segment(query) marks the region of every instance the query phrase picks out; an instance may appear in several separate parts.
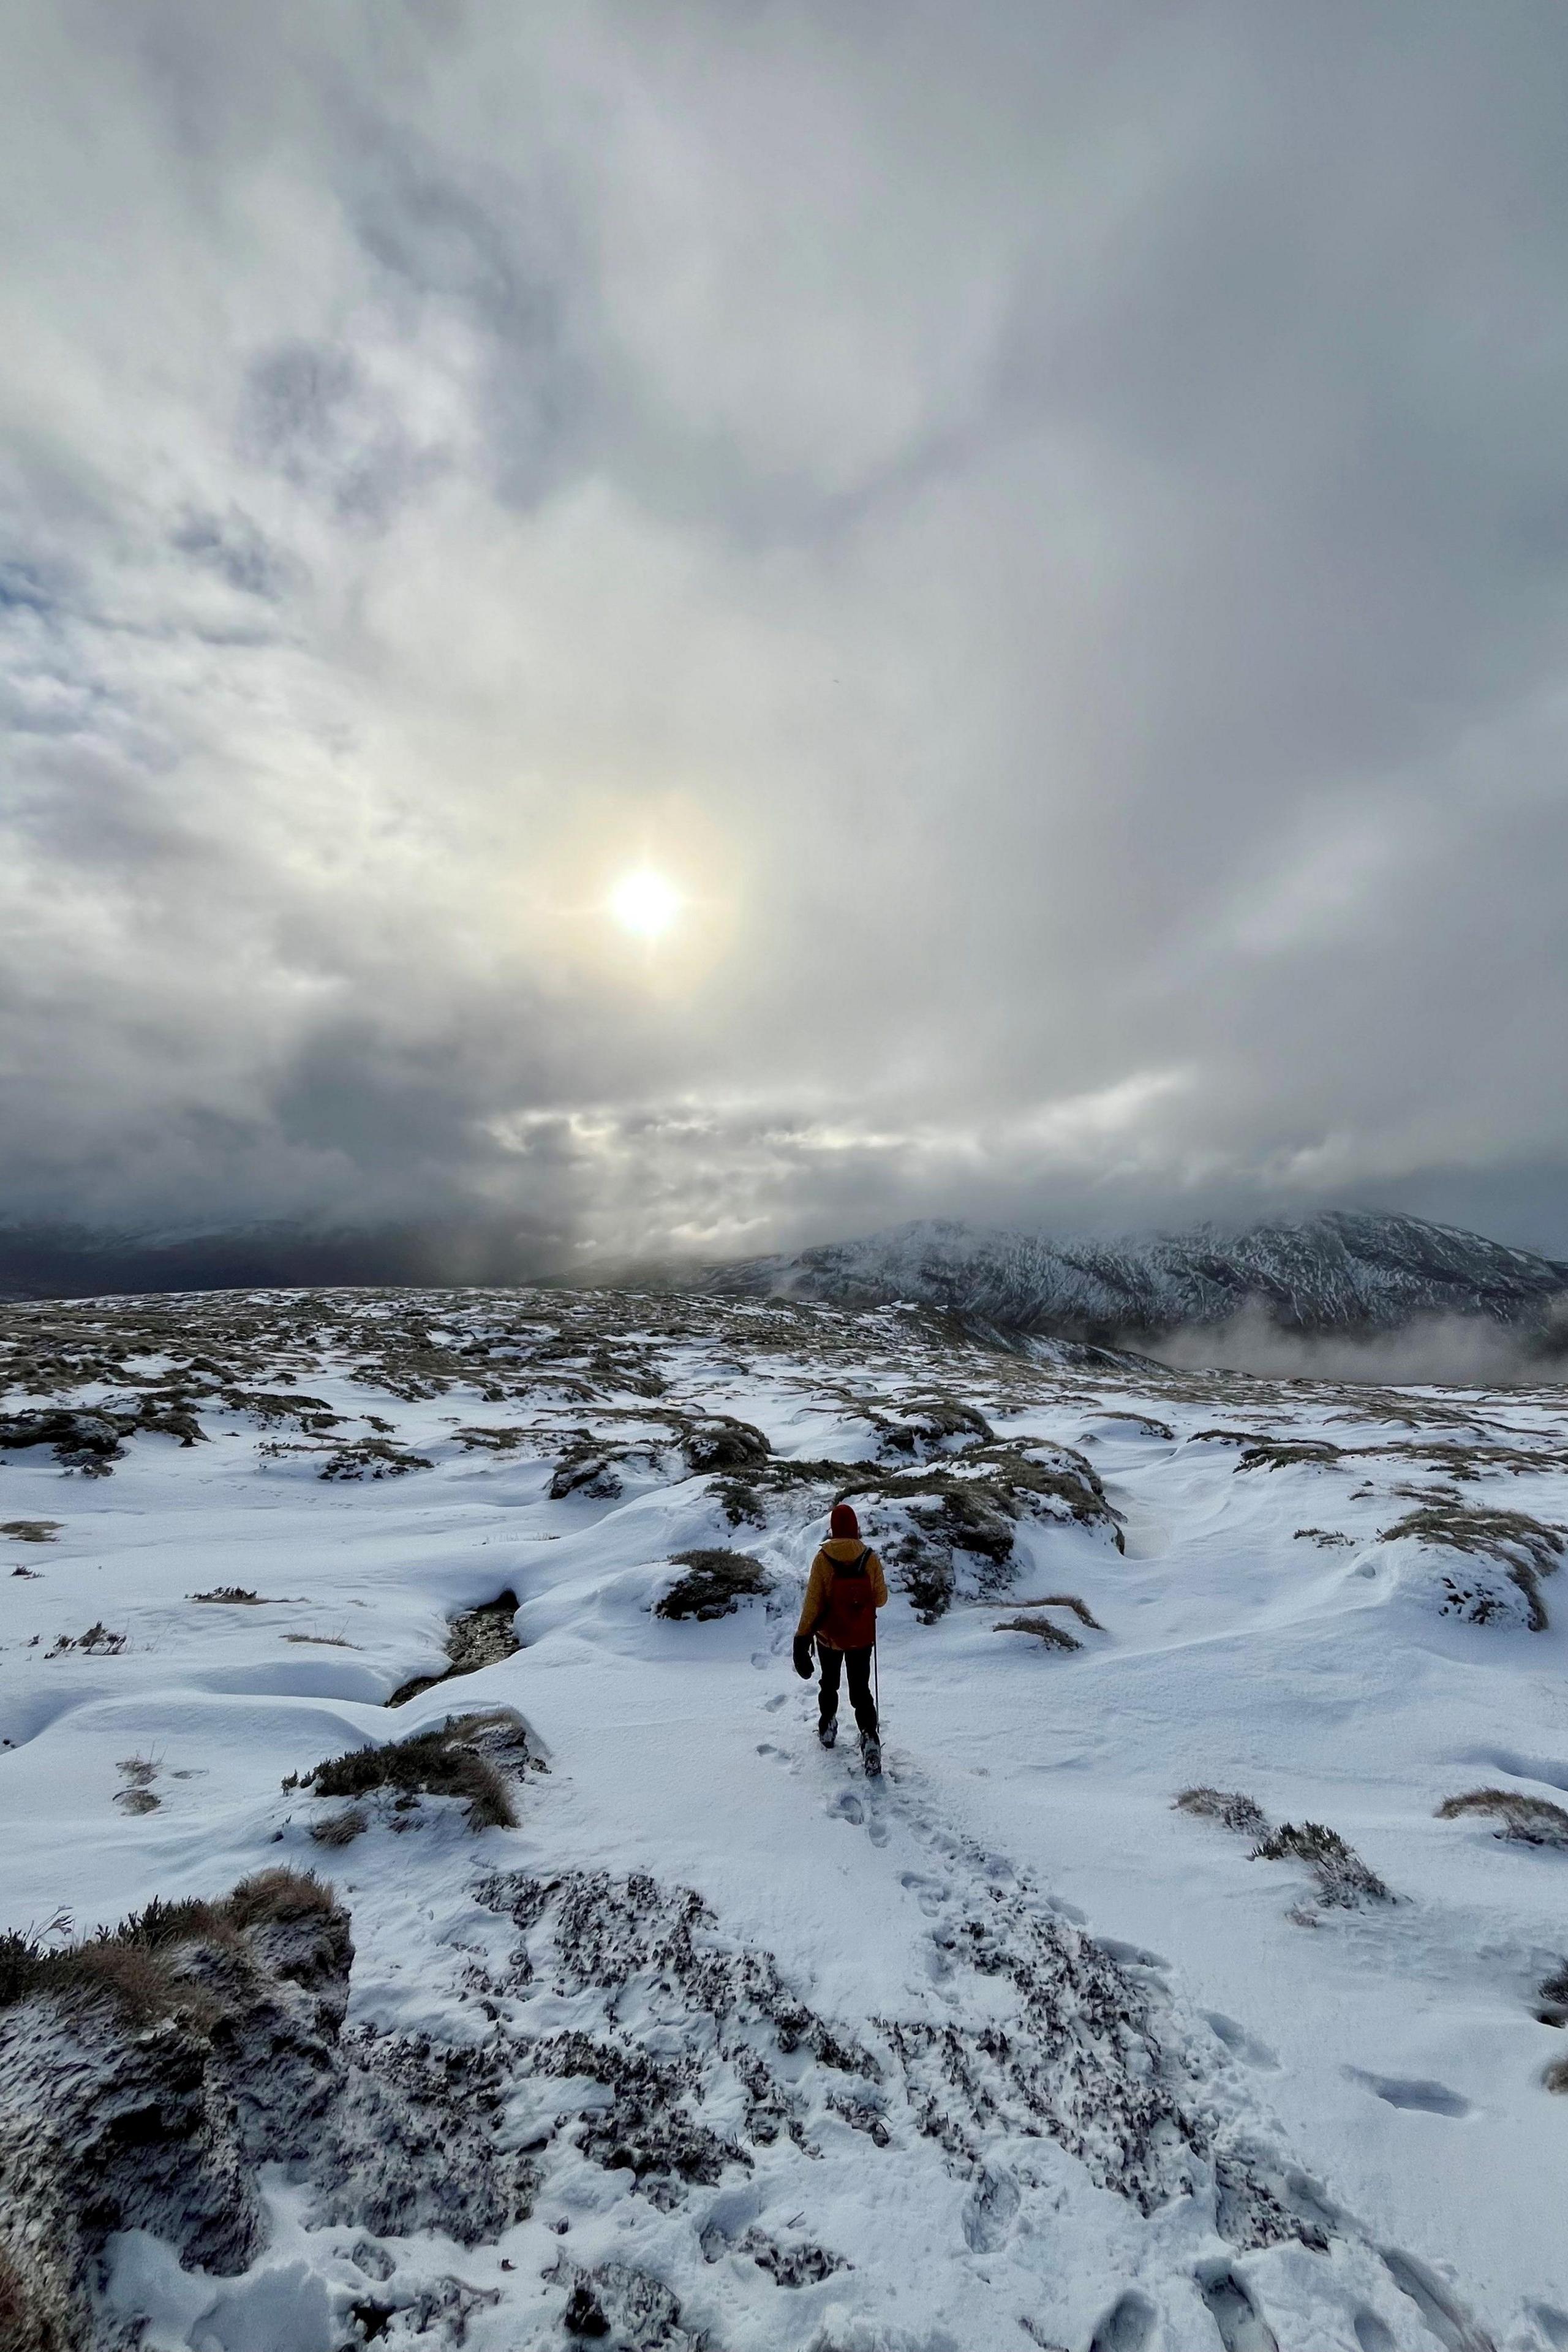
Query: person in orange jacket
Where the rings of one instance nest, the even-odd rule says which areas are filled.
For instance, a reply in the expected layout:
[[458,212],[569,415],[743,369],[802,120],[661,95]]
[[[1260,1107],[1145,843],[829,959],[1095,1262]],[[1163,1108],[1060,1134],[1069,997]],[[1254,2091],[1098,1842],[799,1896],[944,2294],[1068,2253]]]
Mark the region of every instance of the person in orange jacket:
[[812,1646],[815,1640],[820,1668],[818,1737],[824,1748],[835,1745],[841,1673],[847,1668],[849,1695],[859,1730],[862,1753],[868,1773],[880,1771],[879,1724],[871,1691],[871,1667],[876,1637],[876,1613],[888,1600],[885,1574],[878,1555],[862,1542],[856,1513],[848,1503],[838,1503],[832,1509],[829,1538],[814,1559],[794,1644],[795,1671],[806,1680],[812,1675]]

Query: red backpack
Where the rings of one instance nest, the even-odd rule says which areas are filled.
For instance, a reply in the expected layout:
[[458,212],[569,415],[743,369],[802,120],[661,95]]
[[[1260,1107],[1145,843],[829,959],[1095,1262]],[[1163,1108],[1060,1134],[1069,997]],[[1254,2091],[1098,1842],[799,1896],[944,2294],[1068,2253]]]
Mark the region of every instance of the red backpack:
[[868,1572],[870,1548],[863,1548],[857,1560],[847,1562],[828,1559],[834,1575],[824,1613],[816,1631],[830,1646],[844,1650],[870,1647],[876,1640],[876,1607]]

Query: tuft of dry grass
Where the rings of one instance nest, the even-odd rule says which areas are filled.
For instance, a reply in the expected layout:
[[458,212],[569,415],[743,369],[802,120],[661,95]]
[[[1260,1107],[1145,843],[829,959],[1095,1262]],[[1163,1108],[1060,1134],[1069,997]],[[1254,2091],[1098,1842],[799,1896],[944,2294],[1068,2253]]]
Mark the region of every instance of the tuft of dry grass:
[[[1540,1580],[1555,1572],[1565,1544],[1563,1531],[1521,1512],[1475,1507],[1447,1498],[1429,1501],[1382,1532],[1383,1541],[1407,1539],[1476,1558],[1488,1558],[1500,1565],[1526,1599],[1530,1630],[1544,1631],[1550,1621],[1539,1587]],[[1484,1622],[1489,1611],[1471,1606],[1478,1622]]]
[[469,1826],[477,1831],[488,1826],[514,1827],[517,1820],[511,1795],[502,1773],[470,1740],[479,1733],[510,1718],[494,1715],[455,1717],[445,1726],[378,1747],[368,1746],[323,1761],[296,1784],[319,1795],[358,1799],[382,1788],[405,1793],[458,1797],[467,1801]]
[[47,1519],[20,1519],[0,1524],[0,1535],[13,1540],[35,1543],[47,1543],[54,1540],[62,1523]]
[[993,1631],[1016,1633],[1034,1636],[1045,1648],[1068,1652],[1079,1652],[1084,1646],[1079,1639],[1044,1616],[1030,1617],[1021,1615],[995,1622]]
[[1568,1960],[1565,1960],[1539,1985],[1537,1997],[1542,2005],[1536,2012],[1539,2021],[1558,2028],[1568,2026]]
[[1257,1838],[1265,1835],[1269,1828],[1267,1816],[1254,1800],[1241,1791],[1223,1791],[1208,1786],[1197,1786],[1181,1791],[1173,1802],[1173,1808],[1197,1816],[1215,1819],[1231,1832]]
[[1324,1825],[1308,1821],[1299,1825],[1287,1822],[1260,1841],[1250,1858],[1275,1860],[1298,1859],[1309,1863],[1318,1882],[1318,1903],[1325,1908],[1356,1908],[1364,1901],[1394,1901],[1391,1891],[1339,1834]]
[[1568,1811],[1551,1801],[1520,1792],[1483,1787],[1446,1800],[1436,1810],[1436,1818],[1447,1820],[1472,1814],[1494,1816],[1501,1824],[1495,1832],[1498,1837],[1538,1846],[1568,1848]]
[[1052,1608],[1066,1608],[1073,1612],[1087,1628],[1100,1632],[1106,1630],[1094,1616],[1080,1598],[1066,1593],[1024,1600],[1020,1598],[1015,1604],[1020,1611]]
[[1568,2095],[1568,2058],[1556,2061],[1546,2072],[1543,2078],[1545,2087],[1551,2092]]
[[180,1972],[180,1955],[193,1945],[216,1946],[243,1960],[245,1930],[267,1921],[293,1919],[332,1909],[335,1891],[311,1874],[277,1867],[242,1881],[225,1900],[154,1898],[143,1910],[77,1943],[48,1949],[37,1937],[14,1932],[0,1937],[0,2010],[34,1997],[108,2003],[138,2026],[174,2015],[204,2031],[216,2023],[220,2007],[211,1994]]
[[321,1822],[312,1824],[310,1832],[312,1841],[323,1846],[335,1849],[346,1846],[366,1831],[369,1825],[366,1814],[359,1807],[349,1807]]
[[336,1901],[335,1888],[317,1878],[315,1874],[279,1865],[261,1871],[237,1885],[224,1908],[236,1927],[243,1931],[266,1922],[286,1923],[333,1910]]
[[760,1562],[749,1555],[723,1548],[699,1548],[673,1555],[671,1563],[688,1570],[655,1604],[653,1613],[664,1619],[710,1621],[736,1612],[741,1601],[763,1596],[772,1591],[772,1580]]
[[45,1656],[51,1658],[74,1652],[88,1654],[118,1654],[123,1653],[128,1643],[128,1634],[123,1632],[111,1632],[100,1621],[77,1637],[59,1635]]

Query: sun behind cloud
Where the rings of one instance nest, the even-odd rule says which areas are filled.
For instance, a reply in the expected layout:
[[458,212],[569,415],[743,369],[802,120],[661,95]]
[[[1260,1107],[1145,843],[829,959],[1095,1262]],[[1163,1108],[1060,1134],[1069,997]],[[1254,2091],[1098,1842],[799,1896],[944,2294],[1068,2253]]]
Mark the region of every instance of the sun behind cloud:
[[634,936],[651,942],[664,936],[677,921],[685,903],[680,893],[667,877],[654,870],[646,867],[626,875],[610,892],[608,908],[617,924]]

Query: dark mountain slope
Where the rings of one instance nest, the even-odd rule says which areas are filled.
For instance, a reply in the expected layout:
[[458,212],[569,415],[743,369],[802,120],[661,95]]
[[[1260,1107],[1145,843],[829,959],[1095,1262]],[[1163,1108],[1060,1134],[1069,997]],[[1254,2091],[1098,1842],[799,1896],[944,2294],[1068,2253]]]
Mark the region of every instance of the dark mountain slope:
[[701,1288],[729,1296],[780,1294],[854,1306],[905,1299],[977,1318],[1006,1330],[1112,1344],[1226,1323],[1246,1309],[1260,1309],[1281,1329],[1311,1337],[1377,1335],[1434,1316],[1479,1318],[1524,1332],[1546,1332],[1568,1314],[1568,1265],[1413,1217],[1337,1212],[1228,1234],[1214,1228],[1100,1242],[996,1231],[950,1221],[922,1221],[858,1240],[704,1271]]

